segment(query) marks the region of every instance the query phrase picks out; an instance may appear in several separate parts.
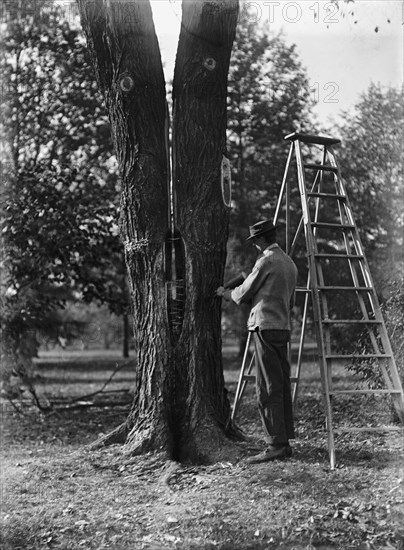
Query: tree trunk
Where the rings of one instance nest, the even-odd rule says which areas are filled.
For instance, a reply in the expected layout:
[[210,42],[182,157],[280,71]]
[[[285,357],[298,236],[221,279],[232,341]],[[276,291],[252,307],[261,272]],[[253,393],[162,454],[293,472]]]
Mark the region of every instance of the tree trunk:
[[137,453],[147,450],[161,450],[171,457],[181,460],[209,461],[217,457],[230,429],[230,409],[224,386],[221,358],[220,322],[220,303],[213,293],[223,280],[228,217],[221,195],[221,161],[225,147],[227,75],[238,10],[238,0],[188,1],[183,3],[183,21],[174,80],[173,171],[174,211],[170,220],[170,195],[165,85],[159,49],[148,0],[126,2],[78,0],[82,23],[109,114],[122,182],[121,221],[133,312],[136,347],[136,376],[134,402],[126,423],[105,438],[104,443],[126,441],[130,452]]
[[123,358],[129,358],[129,323],[128,314],[124,312],[123,317],[123,353],[122,351]]
[[124,243],[136,343],[136,364],[135,397],[129,421],[108,438],[109,442],[125,440],[130,432],[133,448],[139,451],[149,447],[172,449],[172,434],[169,426],[170,380],[170,349],[168,329],[163,304],[165,299],[164,242],[168,227],[167,155],[165,141],[165,118],[166,112],[165,83],[157,39],[155,34],[149,2],[111,2],[79,0],[79,9],[98,80],[104,96],[110,119],[115,148],[119,164],[122,188],[121,203],[121,231]]
[[[131,317],[126,306],[122,315],[123,333],[123,346],[122,350],[123,358],[129,358],[130,352],[130,319]],[[129,304],[130,300],[128,285],[127,281],[125,265],[122,265],[123,272],[122,279],[122,288],[126,303]]]
[[174,215],[177,228],[185,244],[186,306],[181,336],[175,351],[175,370],[177,379],[181,381],[177,397],[177,422],[179,426],[180,456],[189,455],[196,458],[206,454],[207,448],[212,456],[223,445],[222,434],[229,429],[230,409],[224,386],[220,331],[221,314],[220,301],[215,296],[215,290],[223,281],[228,231],[228,210],[223,201],[221,187],[221,161],[226,149],[226,121],[227,78],[231,51],[236,26],[238,1],[187,1],[182,4],[182,21],[173,82],[173,181],[175,205]]

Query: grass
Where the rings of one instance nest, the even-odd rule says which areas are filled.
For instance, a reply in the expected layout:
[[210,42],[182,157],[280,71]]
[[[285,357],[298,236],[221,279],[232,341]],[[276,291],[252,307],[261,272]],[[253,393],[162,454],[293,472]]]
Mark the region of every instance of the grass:
[[[304,366],[296,418],[298,437],[294,444],[294,456],[290,461],[248,466],[243,460],[247,453],[245,445],[240,445],[240,459],[233,464],[225,462],[209,466],[183,467],[166,462],[159,454],[129,458],[118,445],[92,452],[86,445],[121,422],[125,418],[130,400],[128,393],[133,377],[129,364],[123,365],[107,388],[115,392],[75,401],[75,407],[48,414],[19,415],[7,403],[3,403],[2,510],[1,549],[6,550],[78,549],[149,550],[177,549],[186,550],[274,550],[350,549],[404,550],[404,481],[402,455],[404,444],[403,437],[394,433],[340,436],[337,440],[338,469],[329,470],[319,382],[315,366],[309,360]],[[60,402],[97,391],[109,377],[120,360],[115,357],[72,355],[68,357],[42,357],[38,365],[40,396]],[[254,391],[250,384],[240,407],[239,423],[257,448],[262,447],[263,435],[256,411]],[[225,358],[225,376],[230,395],[234,394],[240,361],[228,349]],[[341,403],[340,410],[355,420],[367,412],[360,403]],[[379,408],[374,406],[366,414],[379,415]],[[343,386],[348,378],[340,376],[338,383]]]

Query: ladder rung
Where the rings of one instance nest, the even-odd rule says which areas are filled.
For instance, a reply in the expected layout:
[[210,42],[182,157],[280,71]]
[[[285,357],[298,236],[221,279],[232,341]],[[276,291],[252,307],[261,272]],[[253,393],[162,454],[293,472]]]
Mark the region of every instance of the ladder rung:
[[337,320],[333,319],[334,320],[329,319],[325,319],[321,321],[324,324],[380,324],[381,326],[382,322],[381,321],[373,320],[366,320],[340,319]]
[[299,132],[294,132],[284,137],[285,140],[294,141],[298,140],[305,143],[309,143],[323,145],[333,145],[338,144],[342,141],[340,139],[323,136],[311,135],[307,134],[303,134]]
[[310,169],[314,169],[324,171],[330,171],[336,173],[339,171],[338,168],[330,165],[314,164],[304,164],[304,167]]
[[333,432],[337,433],[346,432],[365,432],[388,431],[402,431],[404,430],[404,426],[381,426],[379,427],[344,427],[334,428]]
[[341,390],[329,391],[329,394],[332,395],[355,394],[402,394],[401,390],[377,389],[372,390],[368,389],[364,390]]
[[331,198],[341,200],[346,200],[346,196],[345,195],[330,193],[313,192],[309,192],[306,194],[310,197],[321,198]]
[[296,292],[299,292],[310,293],[310,289],[302,287],[298,287],[297,289],[296,287]]
[[313,255],[318,258],[337,258],[356,259],[361,260],[365,259],[363,255],[348,254],[344,254],[336,253],[338,254],[326,253],[317,253]]
[[389,354],[332,354],[330,355],[325,355],[325,358],[328,359],[332,360],[337,359],[352,359],[356,358],[361,359],[382,358],[387,359],[385,358],[389,358],[393,357]]
[[349,230],[355,229],[355,226],[351,224],[341,224],[325,222],[311,222],[312,227],[327,228],[332,228],[347,229],[351,229]]
[[351,291],[370,292],[375,290],[371,287],[361,287],[341,286],[319,286],[318,289],[322,291]]

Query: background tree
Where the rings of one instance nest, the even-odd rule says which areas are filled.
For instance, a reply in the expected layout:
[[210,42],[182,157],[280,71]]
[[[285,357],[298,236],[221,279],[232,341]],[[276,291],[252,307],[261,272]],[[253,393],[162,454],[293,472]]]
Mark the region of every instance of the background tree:
[[[404,324],[404,291],[403,276],[404,266],[403,241],[404,221],[402,144],[404,139],[403,119],[404,113],[403,90],[372,83],[361,96],[351,112],[345,112],[339,130],[342,142],[338,149],[342,174],[345,181],[355,217],[385,317],[398,368],[403,379],[404,373],[404,343],[402,328]],[[378,383],[374,368],[366,362],[357,361],[353,367],[372,383]],[[358,336],[358,351],[363,343]],[[352,339],[352,332],[348,337]]]
[[[255,260],[256,253],[253,247],[247,248],[245,241],[248,231],[248,225],[261,218],[273,216],[289,149],[283,137],[295,130],[313,132],[311,109],[313,105],[307,74],[300,61],[294,45],[287,45],[282,35],[270,36],[264,28],[250,21],[248,17],[242,17],[238,24],[229,73],[228,128],[228,149],[232,170],[232,208],[230,216],[230,233],[228,249],[227,268],[228,278],[243,270],[248,271]],[[243,352],[247,311],[226,304],[225,312],[233,333],[240,342],[240,352]]]
[[107,115],[93,75],[85,42],[80,29],[72,27],[62,6],[58,6],[46,0],[28,1],[24,3],[14,2],[5,7],[5,31],[2,35],[2,51],[1,66],[3,78],[2,99],[4,144],[15,169],[39,162],[49,165],[90,166],[105,178],[113,153]]
[[403,90],[386,87],[372,83],[360,97],[352,112],[345,112],[339,130],[342,142],[338,150],[342,169],[342,175],[347,182],[349,194],[356,220],[371,268],[380,291],[386,282],[402,271],[404,214],[402,189],[403,181],[402,145],[404,138],[404,131],[402,122],[404,118]]
[[31,359],[38,349],[36,330],[46,330],[46,318],[55,308],[64,307],[73,294],[80,294],[85,302],[108,303],[114,312],[121,314],[126,312],[123,253],[117,230],[117,178],[108,121],[89,62],[84,40],[78,29],[71,28],[60,8],[47,2],[28,2],[24,4],[11,3],[5,12],[7,23],[3,36],[1,66],[3,77],[2,105],[4,112],[2,127],[6,161],[2,165],[2,236],[4,243],[2,282],[3,377],[6,382],[13,368],[28,384],[32,367]]

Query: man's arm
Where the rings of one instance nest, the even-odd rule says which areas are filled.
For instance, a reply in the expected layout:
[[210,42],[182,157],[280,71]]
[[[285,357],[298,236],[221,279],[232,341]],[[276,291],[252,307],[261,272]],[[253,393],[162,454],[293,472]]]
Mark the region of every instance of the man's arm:
[[231,290],[242,284],[245,280],[247,276],[245,272],[241,272],[240,274],[227,281],[223,286],[219,287],[216,291],[216,295],[224,298],[227,300],[231,300]]
[[255,265],[252,271],[241,285],[232,290],[230,294],[231,297],[238,305],[242,303],[249,303],[262,285],[267,277],[269,272],[267,267],[267,263],[264,258],[260,258]]
[[244,282],[247,277],[246,273],[243,270],[241,273],[224,283],[224,288],[227,289],[233,289],[240,285]]

